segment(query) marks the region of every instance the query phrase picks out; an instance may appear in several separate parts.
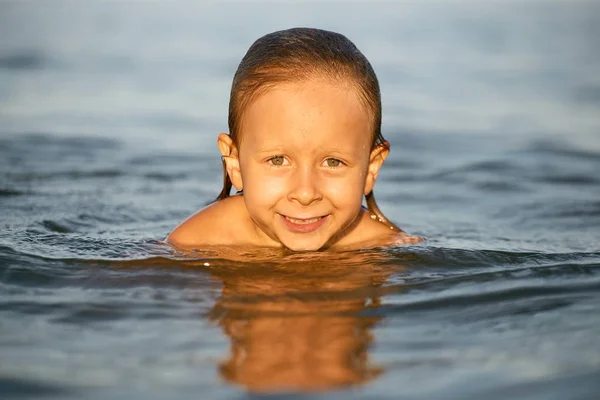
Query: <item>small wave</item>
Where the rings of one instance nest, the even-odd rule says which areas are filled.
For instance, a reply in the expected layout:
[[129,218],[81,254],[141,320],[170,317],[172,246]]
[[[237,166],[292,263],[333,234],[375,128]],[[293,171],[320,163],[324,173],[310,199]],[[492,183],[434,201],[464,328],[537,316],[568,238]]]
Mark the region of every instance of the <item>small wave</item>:
[[72,233],[73,231],[71,228],[57,222],[49,220],[43,220],[42,224],[45,228],[52,232],[63,233]]
[[170,173],[156,172],[144,173],[144,177],[151,180],[162,182],[170,182],[184,179],[188,177],[188,173],[174,173],[168,174]]
[[25,231],[11,234],[11,247],[0,245],[0,260],[4,258],[8,261],[15,257],[33,257],[44,261],[87,262],[92,261],[96,262],[107,261],[131,260],[136,261],[159,256],[170,256],[173,252],[172,247],[161,245],[154,239],[142,239],[132,240],[119,237],[103,238],[98,238],[81,235],[72,235],[66,238],[65,234],[32,228]]
[[422,179],[436,181],[442,183],[472,183],[482,188],[489,184],[491,185],[486,188],[494,188],[500,190],[522,190],[526,188],[518,183],[521,179],[523,173],[524,167],[510,160],[490,160],[488,161],[479,161],[451,167],[444,168],[419,177],[418,179]]
[[415,159],[408,159],[404,158],[400,159],[396,158],[388,158],[385,163],[386,169],[388,168],[394,170],[417,170],[423,168],[425,164],[423,160]]
[[77,219],[71,218],[63,218],[59,220],[42,220],[41,225],[48,231],[54,233],[66,234],[75,233],[87,233],[91,230],[95,228],[95,224],[86,220],[82,218],[78,217]]
[[581,200],[579,201],[573,201],[561,204],[556,204],[551,207],[531,206],[535,214],[531,217],[534,221],[554,219],[556,220],[567,219],[575,219],[576,221],[584,226],[591,226],[600,222],[597,218],[600,217],[600,201],[587,201]]
[[573,97],[575,101],[587,104],[596,105],[600,104],[600,86],[588,85],[589,86],[575,88],[573,91]]
[[551,379],[538,379],[526,382],[515,382],[508,384],[504,384],[492,383],[491,388],[483,389],[476,387],[466,387],[462,385],[451,394],[449,390],[434,399],[456,400],[468,398],[477,399],[484,398],[488,400],[502,400],[511,398],[530,399],[592,399],[597,397],[598,391],[598,378],[600,371],[597,367],[588,367],[581,371],[571,370],[563,376],[554,377]]
[[508,171],[516,171],[515,165],[507,160],[489,160],[487,161],[481,161],[468,164],[458,168],[454,171],[475,172],[500,172],[504,173]]
[[513,266],[530,264],[535,265],[570,262],[600,261],[600,253],[576,253],[517,252],[494,250],[477,250],[424,246],[417,247],[396,247],[385,250],[392,257],[411,267],[429,266],[454,267],[495,266]]
[[34,381],[29,379],[6,377],[0,377],[0,392],[7,398],[22,398],[32,396],[38,396],[42,397],[51,396],[58,396],[58,395],[67,397],[71,395],[73,391],[71,388],[67,388],[66,385],[62,386],[55,385],[38,381]]
[[56,177],[74,179],[102,178],[115,178],[121,176],[125,174],[125,172],[118,169],[98,169],[94,170],[85,171],[79,170],[57,172],[49,177]]
[[27,172],[21,173],[17,172],[9,173],[5,175],[11,182],[18,182],[23,183],[39,181],[46,181],[56,179],[78,180],[91,179],[116,178],[127,174],[125,172],[119,169],[107,168],[99,168],[101,169],[89,170],[76,170],[45,172]]
[[[480,307],[490,304],[507,303],[512,303],[513,307],[509,307],[511,315],[515,313],[515,304],[522,311],[526,309],[533,312],[541,310],[540,304],[526,304],[521,302],[525,300],[541,301],[545,304],[544,309],[548,309],[548,303],[552,302],[552,308],[571,304],[570,299],[594,296],[600,289],[600,279],[559,280],[555,283],[546,280],[537,282],[530,280],[521,280],[517,283],[511,283],[504,281],[497,281],[492,285],[485,286],[481,285],[469,288],[461,287],[460,291],[449,289],[446,281],[445,289],[435,288],[426,282],[417,286],[411,285],[402,285],[399,289],[404,292],[401,302],[396,304],[384,305],[376,312],[384,314],[414,311],[442,311],[449,308]],[[413,295],[406,291],[414,288],[421,289]]]
[[594,151],[589,149],[577,148],[571,143],[567,143],[563,141],[555,140],[537,140],[531,142],[523,151],[527,153],[550,156],[564,157],[581,160],[582,159],[596,161],[600,161],[600,151]]
[[531,189],[524,185],[517,183],[513,181],[484,181],[475,183],[474,186],[478,189],[485,192],[517,192],[522,193],[531,191]]
[[21,70],[34,70],[41,69],[46,65],[46,60],[44,56],[37,52],[32,51],[30,52],[16,52],[12,54],[8,54],[0,55],[0,69]]
[[13,288],[18,287],[36,288],[45,287],[56,287],[59,282],[82,276],[85,272],[71,263],[64,260],[49,260],[39,256],[25,253],[26,252],[16,250],[10,247],[0,245],[0,282],[5,288],[9,286]]
[[0,138],[0,148],[3,150],[21,152],[28,150],[44,152],[48,152],[49,148],[58,148],[68,150],[88,151],[91,149],[95,151],[100,150],[116,150],[122,145],[118,140],[99,137],[77,136],[67,136],[57,135],[49,133],[25,131],[25,132],[6,133],[3,138]]
[[30,193],[23,191],[11,189],[1,189],[0,187],[0,197],[11,197],[29,195]]
[[150,166],[165,165],[170,166],[183,163],[186,164],[199,162],[199,158],[197,154],[180,153],[172,154],[166,154],[163,153],[159,154],[155,154],[133,157],[126,162],[130,165],[143,166]]
[[596,185],[600,183],[600,178],[592,175],[576,174],[568,174],[566,175],[548,175],[538,178],[540,181],[553,184],[568,185]]

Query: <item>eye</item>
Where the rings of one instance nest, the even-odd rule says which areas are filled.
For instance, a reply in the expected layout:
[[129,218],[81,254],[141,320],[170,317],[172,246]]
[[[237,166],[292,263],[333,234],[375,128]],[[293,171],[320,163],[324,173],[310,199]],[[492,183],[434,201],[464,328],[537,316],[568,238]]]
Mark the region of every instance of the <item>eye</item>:
[[280,166],[284,165],[285,161],[286,161],[284,157],[282,156],[274,156],[267,160],[271,163],[271,164],[276,166]]
[[341,160],[333,158],[329,158],[325,160],[324,164],[328,167],[338,167],[342,165],[343,164]]

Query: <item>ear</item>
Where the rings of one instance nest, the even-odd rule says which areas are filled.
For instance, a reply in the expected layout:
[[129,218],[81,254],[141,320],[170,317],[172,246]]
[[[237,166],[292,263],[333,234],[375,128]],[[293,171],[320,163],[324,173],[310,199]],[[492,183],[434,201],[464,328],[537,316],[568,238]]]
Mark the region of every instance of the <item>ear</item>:
[[364,194],[367,195],[372,191],[380,169],[382,165],[387,157],[389,153],[389,145],[387,142],[378,145],[371,151],[365,184],[364,190]]
[[231,137],[228,134],[222,133],[218,137],[218,146],[225,164],[228,175],[234,187],[239,191],[243,189],[243,185],[240,168],[239,159],[239,152]]

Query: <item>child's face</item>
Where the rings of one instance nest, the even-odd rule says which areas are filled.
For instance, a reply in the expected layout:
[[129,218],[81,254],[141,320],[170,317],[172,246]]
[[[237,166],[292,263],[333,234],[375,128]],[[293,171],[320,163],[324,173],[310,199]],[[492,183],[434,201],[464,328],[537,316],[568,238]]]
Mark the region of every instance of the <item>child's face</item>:
[[379,148],[371,151],[372,137],[372,123],[370,115],[353,89],[340,87],[324,81],[310,81],[299,83],[281,84],[255,99],[246,109],[241,124],[241,141],[239,149],[239,172],[228,170],[238,191],[243,188],[245,205],[266,245],[278,242],[293,250],[316,250],[332,244],[353,229],[361,209],[363,195],[372,189],[378,170],[388,152]]

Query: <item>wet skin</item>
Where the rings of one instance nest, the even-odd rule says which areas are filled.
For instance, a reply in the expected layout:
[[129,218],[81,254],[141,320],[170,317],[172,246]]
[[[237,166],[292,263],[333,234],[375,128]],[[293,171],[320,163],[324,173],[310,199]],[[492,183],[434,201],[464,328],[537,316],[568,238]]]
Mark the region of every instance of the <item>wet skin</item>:
[[[280,84],[253,100],[245,110],[242,119],[239,144],[234,143],[229,135],[220,134],[218,143],[225,160],[229,177],[237,190],[243,190],[243,196],[218,202],[195,215],[175,230],[167,239],[173,244],[183,246],[207,244],[257,245],[263,247],[285,247],[297,251],[312,251],[333,247],[351,247],[373,241],[383,243],[411,241],[409,236],[400,232],[391,232],[390,226],[371,219],[362,206],[363,197],[372,190],[380,168],[389,150],[380,146],[372,149],[372,122],[370,114],[353,87],[320,80],[299,83]],[[202,238],[202,232],[208,229],[211,237]]]

